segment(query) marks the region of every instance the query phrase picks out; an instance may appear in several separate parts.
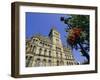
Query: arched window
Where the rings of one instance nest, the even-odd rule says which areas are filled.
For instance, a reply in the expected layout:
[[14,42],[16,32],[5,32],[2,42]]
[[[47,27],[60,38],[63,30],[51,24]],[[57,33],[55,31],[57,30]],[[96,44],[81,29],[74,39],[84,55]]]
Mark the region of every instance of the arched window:
[[71,65],[71,62],[69,62],[69,65]]
[[34,46],[33,49],[33,53],[36,53],[36,46]]
[[62,57],[62,52],[60,55],[61,59]]
[[31,47],[32,49],[32,45],[30,45]]
[[34,44],[37,44],[38,43],[38,39],[36,38],[34,38],[33,41]]
[[66,64],[69,65],[68,61]]
[[64,62],[62,61],[59,62],[61,63],[59,64],[64,65]]
[[26,67],[28,67],[29,61],[28,57],[29,58],[30,57],[26,56]]
[[51,51],[49,51],[49,57],[51,57]]
[[67,65],[70,65],[70,62],[67,62]]
[[30,51],[32,52],[33,49],[33,45],[30,45]]
[[58,59],[58,52],[56,52],[56,56]]
[[28,57],[29,56],[26,56],[26,61]]
[[47,52],[46,48],[44,51],[44,55],[46,56]]
[[26,56],[26,67],[32,66],[32,56]]
[[39,67],[41,62],[39,58],[35,60],[35,66],[38,67]]
[[48,62],[49,67],[50,66],[52,65],[51,60],[48,61]]
[[42,49],[41,47],[39,50],[39,55],[41,55]]
[[44,43],[42,42],[40,42],[40,46],[44,46]]
[[57,59],[57,66],[59,66],[59,61]]
[[44,67],[45,65],[46,67],[46,59],[43,59],[43,63],[42,61]]
[[72,65],[75,63],[71,62],[71,66]]

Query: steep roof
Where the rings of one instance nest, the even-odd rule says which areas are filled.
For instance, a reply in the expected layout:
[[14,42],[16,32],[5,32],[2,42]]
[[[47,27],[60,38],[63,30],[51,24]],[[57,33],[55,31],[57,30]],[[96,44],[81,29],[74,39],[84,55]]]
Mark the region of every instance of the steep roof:
[[47,36],[44,36],[40,34],[36,34],[31,38],[38,38],[38,39],[46,42],[51,43],[51,39]]

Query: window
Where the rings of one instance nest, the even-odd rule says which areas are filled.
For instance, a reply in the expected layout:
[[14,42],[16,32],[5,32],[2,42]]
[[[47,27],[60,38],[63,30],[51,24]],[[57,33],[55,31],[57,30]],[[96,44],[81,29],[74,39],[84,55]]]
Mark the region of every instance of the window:
[[35,65],[37,67],[39,67],[41,62],[39,58],[37,60],[36,58]]
[[42,42],[40,42],[40,46],[44,46],[44,43]]
[[68,65],[70,65],[70,62],[68,62]]
[[48,61],[50,67],[52,65],[51,62],[51,60]]
[[29,63],[28,56],[26,56],[26,57],[26,66],[27,68]]
[[33,41],[34,44],[37,44],[38,43],[38,39],[36,38],[34,38]]
[[65,53],[65,57],[67,60],[67,55]]
[[51,57],[51,51],[49,51],[49,57]]
[[67,65],[71,65],[71,62],[67,62]]
[[57,42],[59,42],[59,39],[56,39]]
[[71,65],[71,62],[69,62],[69,65]]
[[40,47],[39,51],[39,55],[41,55],[42,49]]
[[26,61],[28,57],[29,56],[26,56]]
[[46,66],[46,59],[43,59],[43,66]]
[[32,44],[31,47],[32,49]]
[[59,61],[57,61],[57,66],[59,66]]
[[34,46],[30,45],[30,49],[31,53],[33,49],[32,47]]
[[46,48],[44,51],[44,55],[46,55],[47,51]]
[[56,52],[56,56],[58,59],[58,52]]
[[68,65],[68,61],[66,64]]
[[33,53],[37,52],[36,51],[36,46],[34,46],[33,49]]
[[26,67],[33,65],[32,64],[32,56],[26,56]]
[[61,63],[59,64],[64,65],[64,62],[62,61],[59,62]]
[[60,54],[60,55],[62,59],[62,54]]

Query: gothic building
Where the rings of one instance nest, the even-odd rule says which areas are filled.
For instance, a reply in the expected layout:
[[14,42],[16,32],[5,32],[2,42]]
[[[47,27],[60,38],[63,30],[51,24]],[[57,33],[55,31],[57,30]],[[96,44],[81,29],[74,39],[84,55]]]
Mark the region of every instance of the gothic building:
[[71,52],[70,48],[66,47],[63,46],[61,41],[60,34],[55,28],[52,28],[50,31],[49,35],[47,36],[43,36],[39,34],[35,35],[30,39],[26,40],[26,67],[31,67],[35,66],[33,67],[46,66],[54,66],[69,65],[75,65],[76,63],[76,62]]

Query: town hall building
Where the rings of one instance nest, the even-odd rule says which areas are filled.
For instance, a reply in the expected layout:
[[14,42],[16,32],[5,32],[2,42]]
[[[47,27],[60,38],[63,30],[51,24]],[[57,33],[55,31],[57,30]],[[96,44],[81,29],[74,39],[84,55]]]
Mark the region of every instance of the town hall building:
[[63,46],[60,36],[60,33],[56,30],[58,29],[52,28],[50,31],[50,32],[48,36],[44,36],[40,34],[33,35],[30,39],[26,39],[26,67],[32,67],[47,66],[57,66],[72,65],[76,65],[77,63],[74,58],[72,54],[72,52],[70,48],[66,47]]

